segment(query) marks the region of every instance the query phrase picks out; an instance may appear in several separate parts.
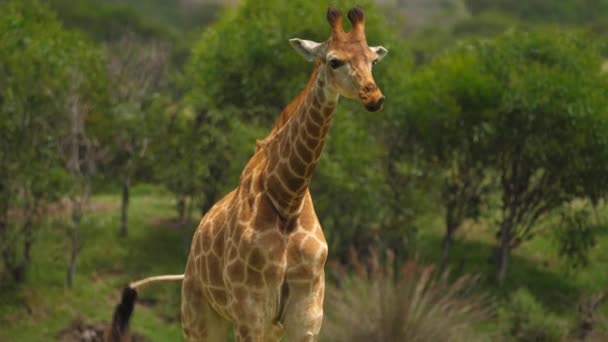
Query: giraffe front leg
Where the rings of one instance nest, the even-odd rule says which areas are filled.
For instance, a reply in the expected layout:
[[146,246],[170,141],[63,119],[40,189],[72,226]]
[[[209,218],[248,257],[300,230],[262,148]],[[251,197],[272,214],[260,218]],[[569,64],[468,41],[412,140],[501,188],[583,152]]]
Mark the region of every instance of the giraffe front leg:
[[181,309],[182,315],[182,323],[184,338],[186,342],[226,342],[228,339],[231,323],[221,318],[213,308],[207,302],[200,287],[194,279],[188,277],[183,281],[182,292],[182,305]]
[[317,341],[321,327],[323,318],[324,278],[323,271],[310,283],[288,282],[289,290],[289,297],[287,303],[284,319],[284,324],[286,331],[288,341],[292,342]]
[[264,330],[262,326],[256,326],[248,325],[244,323],[240,323],[235,325],[235,338],[236,342],[265,342],[264,335]]

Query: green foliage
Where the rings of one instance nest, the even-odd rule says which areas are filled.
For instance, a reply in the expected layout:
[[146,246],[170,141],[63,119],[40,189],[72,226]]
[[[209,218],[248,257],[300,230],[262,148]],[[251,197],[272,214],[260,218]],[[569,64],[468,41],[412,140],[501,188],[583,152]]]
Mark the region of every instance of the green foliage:
[[452,33],[458,37],[466,37],[470,36],[475,37],[493,37],[504,32],[511,27],[521,26],[521,23],[511,16],[503,12],[493,11],[485,11],[462,21],[455,23],[452,29]]
[[[77,279],[72,290],[67,291],[65,285],[65,231],[62,223],[69,219],[68,211],[56,205],[48,214],[49,220],[41,222],[30,268],[26,281],[18,286],[0,280],[0,341],[37,341],[54,340],[60,330],[67,328],[72,320],[79,319],[105,326],[111,319],[114,308],[120,298],[121,289],[131,281],[155,274],[179,273],[185,265],[192,230],[176,230],[171,224],[173,215],[172,198],[149,186],[143,187],[135,186],[131,203],[131,223],[129,239],[117,239],[115,228],[120,222],[119,210],[120,198],[117,194],[100,196],[94,196],[82,223],[82,238],[85,245],[79,257]],[[144,336],[147,341],[179,341],[182,337],[181,325],[179,319],[180,283],[167,283],[160,286],[149,287],[140,293],[140,303],[150,303],[137,306],[130,327],[135,334]]]
[[565,336],[566,330],[560,319],[553,314],[546,312],[542,306],[527,289],[521,288],[512,294],[507,305],[499,308],[498,314],[498,318],[507,336],[511,337],[515,341],[528,342],[552,342],[562,340]]
[[[500,175],[503,188],[503,203],[510,209],[517,211],[518,223],[522,225],[521,235],[516,239],[524,239],[537,218],[575,196],[588,196],[594,199],[601,197],[607,189],[604,177],[599,176],[606,168],[605,160],[608,152],[606,103],[607,79],[600,74],[601,59],[594,42],[579,34],[560,32],[549,34],[545,32],[525,33],[514,32],[503,36],[494,43],[477,45],[487,72],[497,79],[501,90],[491,138],[487,146],[494,151],[490,162]],[[527,202],[531,209],[527,212],[520,206]],[[522,198],[518,203],[514,196]]]
[[478,277],[465,275],[452,280],[447,272],[437,274],[431,266],[423,266],[414,261],[406,262],[395,275],[396,266],[392,254],[388,253],[386,262],[382,265],[374,253],[368,268],[354,257],[353,267],[356,272],[353,276],[343,274],[338,287],[329,287],[327,293],[325,319],[321,337],[328,341],[449,341],[484,341],[490,337],[474,332],[470,328],[486,320],[491,309],[491,301],[482,295],[472,293],[477,286]]
[[132,32],[147,38],[171,40],[175,33],[154,21],[148,20],[143,17],[133,8],[129,6],[105,3],[100,4],[99,2],[92,0],[81,0],[77,1],[65,0],[45,0],[48,4],[58,15],[66,27],[81,30],[93,38],[100,41],[112,41],[120,38],[127,33]]
[[[0,96],[0,227],[3,257],[7,271],[17,271],[14,275],[17,280],[22,277],[30,258],[29,251],[34,240],[34,225],[44,201],[53,200],[75,189],[75,184],[69,180],[64,168],[66,163],[65,156],[62,152],[71,127],[68,114],[75,104],[88,112],[83,118],[85,125],[98,114],[105,95],[105,82],[101,52],[75,33],[64,30],[61,24],[50,10],[36,1],[11,1],[0,4],[0,77],[1,81]],[[9,207],[22,209],[18,218],[7,216]],[[23,242],[23,261],[17,261],[16,251]]]
[[[471,169],[478,183],[489,177],[496,177],[502,199],[502,218],[500,234],[506,234],[501,248],[509,250],[530,239],[537,220],[555,208],[577,196],[587,196],[595,200],[607,194],[606,178],[599,175],[606,170],[608,147],[606,138],[608,117],[606,110],[607,79],[600,72],[601,58],[595,42],[582,34],[556,31],[510,31],[494,40],[474,42],[457,47],[423,68],[411,79],[407,97],[402,98],[405,111],[395,118],[400,127],[409,127],[409,132],[403,137],[415,140],[431,163],[441,168],[449,185],[467,184],[463,189],[470,189]],[[463,201],[470,206],[476,204],[477,194]]]
[[[380,244],[402,250],[406,244],[402,241],[406,235],[405,227],[387,227],[385,222],[387,215],[386,201],[381,199],[389,193],[382,164],[383,150],[375,141],[368,128],[356,116],[365,114],[349,112],[337,114],[327,148],[322,156],[319,169],[311,185],[311,190],[315,197],[315,209],[322,221],[331,254],[335,256],[345,256],[348,248],[353,246],[360,250],[366,250],[370,243]],[[393,233],[392,240],[386,237],[388,233]]]
[[608,2],[605,0],[562,0],[557,2],[552,0],[530,0],[526,1],[496,0],[465,0],[471,12],[476,13],[486,10],[499,10],[508,13],[525,20],[540,22],[562,23],[573,24],[585,24],[599,18],[605,17],[608,12]]
[[[597,208],[591,208],[587,205],[583,206],[572,204],[563,207],[560,211],[560,222],[556,226],[554,233],[554,237],[557,243],[558,251],[559,256],[564,259],[569,267],[574,269],[589,266],[590,253],[593,248],[597,246],[597,234],[606,229],[605,225],[597,221]],[[591,214],[595,211],[596,215]]]

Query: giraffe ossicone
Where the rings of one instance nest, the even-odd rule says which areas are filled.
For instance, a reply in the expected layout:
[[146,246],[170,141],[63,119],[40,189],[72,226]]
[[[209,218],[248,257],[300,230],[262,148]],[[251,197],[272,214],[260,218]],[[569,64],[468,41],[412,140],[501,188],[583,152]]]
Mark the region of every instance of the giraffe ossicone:
[[364,30],[364,13],[358,6],[347,13],[353,29],[346,33],[342,27],[342,15],[339,10],[330,8],[327,13],[332,32],[328,40],[321,43],[295,38],[289,42],[305,59],[315,62],[315,68],[305,88],[281,113],[267,138],[256,142],[256,151],[244,168],[237,187],[218,202],[203,217],[194,235],[182,285],[182,324],[185,341],[226,341],[231,325],[235,328],[236,341],[278,341],[285,333],[290,341],[316,341],[320,331],[323,317],[324,281],[324,269],[328,248],[320,223],[316,215],[309,189],[311,178],[318,163],[331,126],[335,109],[340,96],[360,101],[369,111],[381,110],[385,99],[374,81],[371,67],[386,55],[387,51],[384,47],[368,47]]

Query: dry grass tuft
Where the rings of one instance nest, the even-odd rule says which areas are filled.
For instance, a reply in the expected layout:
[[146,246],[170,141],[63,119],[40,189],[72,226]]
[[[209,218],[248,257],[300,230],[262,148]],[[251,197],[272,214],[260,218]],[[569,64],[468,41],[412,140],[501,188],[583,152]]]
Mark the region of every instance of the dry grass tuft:
[[479,281],[479,276],[465,275],[452,280],[448,272],[437,273],[433,266],[422,266],[414,259],[397,268],[393,252],[388,252],[383,263],[376,253],[372,252],[368,262],[363,264],[356,254],[352,251],[350,265],[354,272],[349,275],[345,270],[338,270],[342,274],[338,286],[327,287],[325,320],[322,332],[322,340],[339,342],[346,341],[354,342],[363,341],[482,341],[486,338],[473,330],[488,317],[493,310],[492,301],[486,296],[473,293]]

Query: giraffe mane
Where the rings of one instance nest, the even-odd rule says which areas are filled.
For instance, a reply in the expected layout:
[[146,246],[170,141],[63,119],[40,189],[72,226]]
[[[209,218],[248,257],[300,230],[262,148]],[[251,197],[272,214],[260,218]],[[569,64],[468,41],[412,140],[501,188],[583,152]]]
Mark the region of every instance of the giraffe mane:
[[262,148],[269,140],[273,138],[276,133],[286,124],[300,106],[304,100],[307,94],[313,86],[317,77],[321,65],[321,61],[317,61],[314,68],[310,78],[304,89],[284,108],[277,119],[276,119],[272,129],[269,135],[265,138],[256,142],[256,152]]

